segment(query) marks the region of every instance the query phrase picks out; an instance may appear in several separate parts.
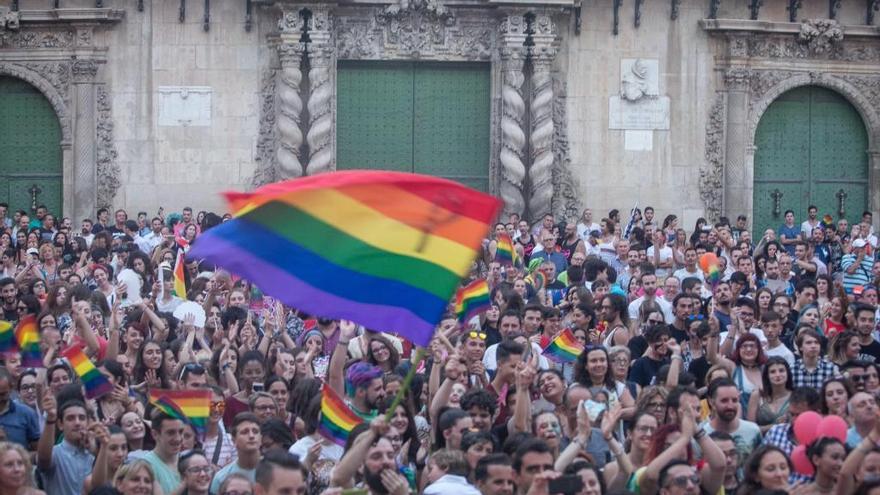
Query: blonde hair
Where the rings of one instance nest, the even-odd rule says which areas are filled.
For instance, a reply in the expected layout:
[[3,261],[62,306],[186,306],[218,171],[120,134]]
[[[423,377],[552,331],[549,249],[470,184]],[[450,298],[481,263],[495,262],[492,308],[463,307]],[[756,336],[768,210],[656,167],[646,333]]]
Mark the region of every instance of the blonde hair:
[[127,464],[124,464],[119,467],[113,477],[113,484],[114,488],[119,489],[118,485],[124,480],[135,474],[141,469],[145,469],[149,475],[152,482],[155,482],[156,478],[150,466],[150,464],[143,460],[139,459]]
[[32,465],[30,458],[30,455],[24,447],[19,444],[7,441],[0,441],[0,459],[9,451],[16,451],[21,457],[25,467],[26,479],[25,486],[35,486],[32,476],[33,472]]

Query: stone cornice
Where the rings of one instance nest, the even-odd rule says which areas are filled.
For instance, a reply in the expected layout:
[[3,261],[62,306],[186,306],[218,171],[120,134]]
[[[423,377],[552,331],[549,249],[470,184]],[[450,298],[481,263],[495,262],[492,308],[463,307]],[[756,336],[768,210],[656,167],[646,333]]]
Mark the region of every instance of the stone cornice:
[[[738,33],[781,34],[799,34],[802,22],[783,22],[736,19],[703,19],[698,22],[702,29],[711,33],[726,34]],[[880,30],[877,26],[857,25],[840,25],[846,37],[861,37],[880,38]]]
[[125,11],[120,9],[100,8],[59,8],[61,9],[41,10],[20,10],[19,17],[21,23],[115,23],[121,21],[124,17]]

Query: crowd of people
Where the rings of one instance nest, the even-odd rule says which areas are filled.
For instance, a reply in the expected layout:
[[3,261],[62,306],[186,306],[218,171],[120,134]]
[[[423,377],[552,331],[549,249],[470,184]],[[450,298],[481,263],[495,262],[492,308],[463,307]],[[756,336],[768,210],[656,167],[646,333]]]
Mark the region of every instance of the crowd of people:
[[[24,368],[17,353],[4,354],[0,379],[0,494],[153,494],[157,495],[362,494],[548,495],[553,494],[880,494],[880,336],[877,287],[880,271],[872,215],[867,211],[858,224],[822,217],[814,206],[800,225],[789,210],[782,225],[753,239],[745,216],[710,223],[701,218],[690,232],[671,214],[658,223],[651,207],[622,216],[616,209],[596,221],[588,208],[579,219],[559,219],[547,214],[533,225],[513,214],[489,233],[464,285],[481,278],[489,282],[491,307],[465,323],[451,311],[441,319],[424,360],[399,336],[287,307],[234,274],[177,254],[226,218],[210,212],[157,214],[98,211],[95,219],[58,218],[41,206],[31,214],[0,204],[0,304],[7,323],[33,315],[39,330],[43,367]],[[204,431],[154,406],[147,398],[156,390],[211,390],[210,413]],[[351,430],[343,447],[321,433],[321,398],[325,384],[363,421]],[[820,435],[807,445],[803,463],[792,457],[799,445],[794,422],[809,411],[846,420],[846,438]],[[87,399],[77,373],[62,355],[70,347],[79,347],[108,379],[114,390],[96,400]],[[544,349],[568,331],[583,349],[573,362],[553,358]],[[495,255],[500,241],[511,238],[517,255],[513,265]],[[204,311],[204,322],[175,310],[193,302]],[[715,254],[717,277],[700,264],[707,253]],[[392,404],[402,387],[404,400]]]

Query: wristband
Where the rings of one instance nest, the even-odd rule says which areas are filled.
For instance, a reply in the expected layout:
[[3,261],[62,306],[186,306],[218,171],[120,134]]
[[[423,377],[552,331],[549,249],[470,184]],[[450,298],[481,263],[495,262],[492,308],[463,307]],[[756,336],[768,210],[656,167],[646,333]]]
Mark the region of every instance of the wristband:
[[339,345],[348,346],[350,341],[343,341],[339,340],[337,343],[337,345]]
[[699,440],[703,438],[706,434],[705,430],[700,429],[694,436],[695,441],[696,440]]

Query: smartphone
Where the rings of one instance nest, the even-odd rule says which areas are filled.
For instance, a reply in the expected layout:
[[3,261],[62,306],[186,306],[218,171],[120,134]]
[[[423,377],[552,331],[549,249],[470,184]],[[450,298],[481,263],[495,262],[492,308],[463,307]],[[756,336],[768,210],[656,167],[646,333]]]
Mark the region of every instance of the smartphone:
[[583,402],[583,406],[589,417],[591,422],[595,422],[600,414],[606,409],[606,403],[594,401],[591,399]]
[[551,494],[572,494],[580,492],[584,486],[582,477],[578,474],[570,475],[561,476],[555,479],[549,480],[548,485],[548,492]]
[[265,390],[264,384],[260,382],[254,382],[252,388],[254,393],[255,392],[264,392]]

